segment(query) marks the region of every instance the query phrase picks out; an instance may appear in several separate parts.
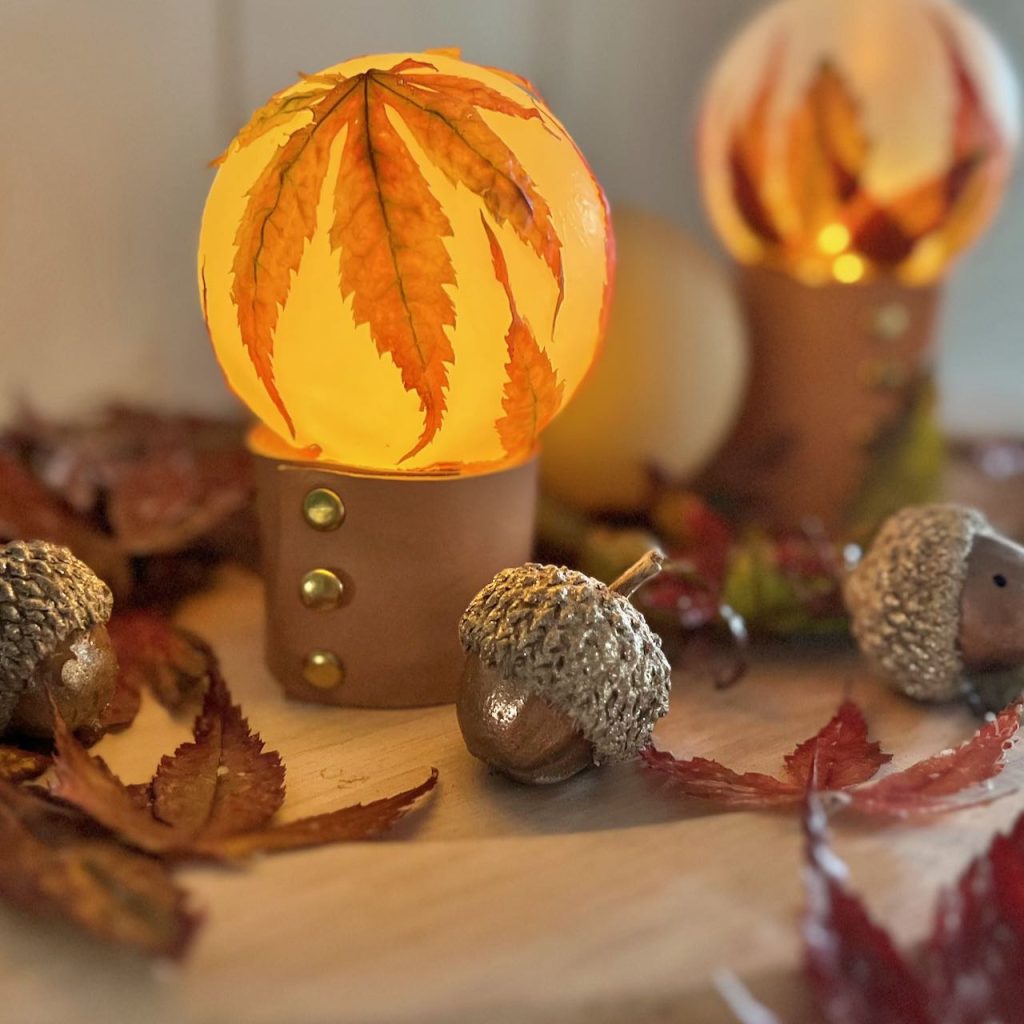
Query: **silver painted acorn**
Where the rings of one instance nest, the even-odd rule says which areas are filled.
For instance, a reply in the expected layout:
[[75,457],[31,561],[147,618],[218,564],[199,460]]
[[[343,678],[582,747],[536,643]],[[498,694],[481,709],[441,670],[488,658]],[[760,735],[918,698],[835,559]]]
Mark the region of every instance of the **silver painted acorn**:
[[849,575],[843,589],[855,636],[870,664],[899,691],[918,700],[938,702],[977,695],[985,705],[1000,705],[1024,689],[1024,547],[1000,535],[979,511],[956,505],[931,505],[903,509],[884,523],[867,553]]
[[41,541],[14,541],[0,548],[0,731],[45,737],[52,735],[51,699],[72,731],[95,721],[113,694],[117,676],[117,662],[105,625],[110,616],[113,602],[110,589],[83,563],[64,547]]
[[671,669],[662,651],[661,642],[628,599],[631,592],[661,571],[662,555],[652,550],[610,586],[571,569],[533,563],[500,572],[472,601],[460,622],[459,633],[467,658],[457,703],[458,721],[470,753],[517,781],[534,784],[558,783],[602,761],[630,759],[649,743],[654,724],[667,711]]

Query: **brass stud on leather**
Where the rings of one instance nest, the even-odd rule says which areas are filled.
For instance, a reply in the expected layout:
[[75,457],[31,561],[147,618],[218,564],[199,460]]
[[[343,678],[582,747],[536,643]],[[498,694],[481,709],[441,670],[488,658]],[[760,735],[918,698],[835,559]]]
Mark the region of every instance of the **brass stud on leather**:
[[345,507],[339,495],[331,489],[321,487],[310,490],[306,495],[303,501],[303,516],[308,525],[314,529],[323,532],[328,532],[338,528],[345,518]]
[[313,650],[306,656],[303,667],[303,676],[306,682],[319,689],[328,690],[338,686],[344,681],[344,671],[340,660],[336,654],[327,650]]
[[308,608],[315,610],[329,610],[337,608],[341,603],[343,595],[343,583],[336,574],[329,570],[321,568],[317,568],[305,574],[301,583],[300,592],[302,603]]

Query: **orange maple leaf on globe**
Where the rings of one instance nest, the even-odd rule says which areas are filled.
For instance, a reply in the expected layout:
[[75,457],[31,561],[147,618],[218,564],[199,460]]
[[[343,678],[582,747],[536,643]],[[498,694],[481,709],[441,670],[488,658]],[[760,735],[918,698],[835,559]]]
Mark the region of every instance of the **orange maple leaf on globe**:
[[[299,90],[279,93],[253,115],[231,146],[242,149],[282,126],[296,124],[249,190],[245,213],[236,233],[232,293],[243,341],[260,379],[294,437],[294,424],[274,379],[274,333],[306,244],[313,238],[333,143],[344,130],[344,141],[333,194],[333,221],[328,232],[332,250],[338,253],[341,296],[351,300],[356,325],[367,324],[378,353],[391,356],[406,390],[418,394],[425,425],[416,445],[402,459],[413,457],[432,440],[444,420],[449,367],[456,357],[446,328],[455,328],[456,310],[447,288],[456,284],[454,269],[443,239],[453,236],[452,225],[392,119],[402,122],[426,157],[454,185],[460,185],[479,197],[496,224],[506,224],[546,264],[558,287],[557,313],[564,290],[561,242],[554,227],[549,206],[514,153],[482,117],[480,110],[520,119],[544,119],[538,108],[521,104],[474,78],[440,73],[432,63],[407,58],[386,70],[372,68],[354,76],[332,73],[304,76]],[[510,373],[519,367],[512,357]]]
[[549,357],[539,346],[528,322],[518,313],[503,252],[494,233],[481,214],[481,219],[489,243],[495,275],[505,292],[510,307],[511,321],[506,338],[509,359],[505,366],[507,374],[502,403],[505,414],[496,424],[503,446],[509,455],[527,455],[532,451],[540,432],[554,417],[561,406],[564,384],[558,381]]

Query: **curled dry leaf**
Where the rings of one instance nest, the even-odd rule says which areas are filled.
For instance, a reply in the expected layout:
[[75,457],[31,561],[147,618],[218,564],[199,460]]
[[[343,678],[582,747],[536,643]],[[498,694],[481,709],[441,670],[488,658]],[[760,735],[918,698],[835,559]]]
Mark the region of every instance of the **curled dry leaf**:
[[205,688],[210,675],[212,655],[206,643],[195,635],[174,625],[167,616],[157,611],[140,609],[115,614],[108,625],[108,630],[117,655],[120,668],[119,690],[133,691],[137,694],[144,690],[151,692],[164,707],[174,712],[193,701]]
[[34,751],[25,750],[9,745],[0,745],[0,779],[12,782],[20,782],[37,778],[45,772],[50,765],[51,760],[47,755]]
[[131,575],[127,558],[112,540],[77,517],[73,510],[58,499],[20,462],[10,454],[0,451],[0,544],[15,539],[39,539],[66,546],[108,583],[118,596],[128,593],[131,588]]
[[187,907],[186,894],[175,883],[162,863],[129,851],[118,843],[79,833],[65,821],[54,825],[61,812],[41,799],[0,782],[0,895],[7,903],[36,916],[70,922],[98,938],[152,955],[178,959],[185,953],[199,920]]

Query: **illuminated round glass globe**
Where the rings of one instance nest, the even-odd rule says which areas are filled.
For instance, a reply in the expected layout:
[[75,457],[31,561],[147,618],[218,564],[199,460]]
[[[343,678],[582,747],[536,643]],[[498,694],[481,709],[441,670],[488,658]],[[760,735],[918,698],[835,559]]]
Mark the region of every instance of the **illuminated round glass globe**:
[[812,284],[832,280],[851,284],[878,274],[894,274],[906,284],[924,284],[940,278],[950,260],[982,233],[1003,194],[1019,133],[1020,99],[1012,69],[996,40],[972,14],[946,0],[781,0],[752,21],[722,57],[712,75],[703,106],[698,155],[706,201],[718,234],[738,261],[773,266]]
[[223,155],[204,210],[198,260],[200,291],[212,342],[229,384],[265,426],[254,435],[258,451],[317,457],[348,469],[381,473],[468,473],[515,464],[532,455],[541,430],[571,398],[595,358],[603,332],[614,248],[604,194],[574,142],[528,82],[505,72],[470,64],[446,52],[365,56],[302,78],[254,114]]

